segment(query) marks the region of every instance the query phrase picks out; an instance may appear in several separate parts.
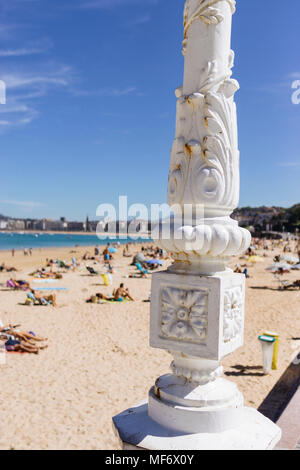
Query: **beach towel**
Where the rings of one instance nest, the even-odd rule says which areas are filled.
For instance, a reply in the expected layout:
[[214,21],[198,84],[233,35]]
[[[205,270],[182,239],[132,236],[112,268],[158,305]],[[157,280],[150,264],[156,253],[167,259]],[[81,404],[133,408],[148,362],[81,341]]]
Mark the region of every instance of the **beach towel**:
[[110,300],[100,299],[97,303],[101,304],[104,303],[115,303],[126,302],[130,302],[130,300],[128,299],[121,298],[117,299],[114,299]]
[[69,290],[67,288],[59,287],[38,287],[34,289],[37,291],[65,291]]

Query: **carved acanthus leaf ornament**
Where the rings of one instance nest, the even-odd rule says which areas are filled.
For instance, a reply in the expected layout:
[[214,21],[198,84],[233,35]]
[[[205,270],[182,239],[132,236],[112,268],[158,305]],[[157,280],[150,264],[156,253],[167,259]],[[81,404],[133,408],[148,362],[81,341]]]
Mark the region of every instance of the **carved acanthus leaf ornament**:
[[218,24],[222,22],[224,18],[219,9],[214,6],[221,1],[226,1],[230,6],[233,14],[236,8],[236,0],[199,0],[197,7],[194,11],[191,11],[190,0],[186,0],[184,12],[184,31],[183,54],[185,55],[187,43],[187,34],[189,29],[195,20],[201,20],[208,25],[214,24]]

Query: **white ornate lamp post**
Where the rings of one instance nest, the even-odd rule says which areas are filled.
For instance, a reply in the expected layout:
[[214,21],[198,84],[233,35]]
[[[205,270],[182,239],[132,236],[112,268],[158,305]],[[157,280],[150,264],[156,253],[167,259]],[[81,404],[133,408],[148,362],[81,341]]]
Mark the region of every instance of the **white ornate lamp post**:
[[[234,273],[226,267],[230,257],[244,252],[250,244],[250,234],[229,217],[238,204],[239,194],[239,156],[237,136],[236,109],[233,96],[240,86],[231,78],[234,56],[231,46],[231,22],[236,0],[187,0],[184,13],[184,37],[183,50],[185,57],[184,85],[175,92],[178,99],[176,135],[172,150],[168,190],[169,206],[175,206],[175,218],[171,238],[160,237],[160,245],[172,253],[174,264],[166,271],[153,275],[151,302],[151,323],[150,346],[169,350],[173,356],[172,373],[159,378],[149,392],[149,400],[114,417],[114,425],[125,448],[168,449],[272,449],[279,440],[281,433],[279,428],[255,410],[244,407],[242,395],[235,384],[222,378],[221,359],[243,345],[245,276]],[[182,212],[185,222],[180,224]],[[203,212],[199,218],[199,206]]]

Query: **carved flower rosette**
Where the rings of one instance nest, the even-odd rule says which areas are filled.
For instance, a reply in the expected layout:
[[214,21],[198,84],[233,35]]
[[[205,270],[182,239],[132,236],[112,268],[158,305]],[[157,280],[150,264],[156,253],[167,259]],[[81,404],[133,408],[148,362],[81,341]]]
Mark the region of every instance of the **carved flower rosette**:
[[199,343],[205,341],[207,335],[208,315],[207,306],[208,300],[208,296],[207,292],[203,291],[181,290],[176,288],[169,287],[162,289],[162,311],[161,330],[163,335],[170,339]]

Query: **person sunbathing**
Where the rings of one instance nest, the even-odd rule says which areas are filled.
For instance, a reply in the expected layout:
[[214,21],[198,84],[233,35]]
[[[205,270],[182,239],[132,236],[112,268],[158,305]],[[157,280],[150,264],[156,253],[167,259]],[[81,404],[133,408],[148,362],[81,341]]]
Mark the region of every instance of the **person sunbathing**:
[[67,269],[71,269],[71,265],[65,264],[67,263],[63,260],[61,260],[57,259],[56,261],[58,268]]
[[30,275],[37,278],[46,279],[61,279],[63,278],[62,274],[54,272],[48,272],[43,268],[44,269],[39,269],[32,273]]
[[47,338],[42,338],[37,336],[31,332],[27,332],[17,329],[20,325],[14,325],[16,326],[8,325],[7,325],[0,328],[0,334],[5,335],[9,337],[13,337],[17,339],[25,342],[29,342],[30,344],[34,344],[34,341],[41,342],[47,341]]
[[101,293],[98,293],[90,297],[86,302],[89,303],[99,303],[102,301],[101,300],[113,302],[120,302],[126,300],[134,301],[133,297],[129,294],[129,289],[124,287],[124,284],[122,283],[119,288],[115,289],[112,294],[112,296],[107,296]]
[[123,283],[121,283],[118,289],[114,290],[113,293],[113,300],[117,301],[121,301],[125,299],[127,299],[133,301],[134,301],[133,297],[130,295],[129,290],[128,288],[125,288]]
[[42,296],[38,294],[32,288],[29,293],[27,295],[27,301],[35,303],[33,304],[36,305],[47,305],[51,304],[54,308],[55,307],[57,306],[56,301],[56,294],[51,294],[47,296]]
[[11,351],[33,353],[38,354],[40,350],[47,348],[49,346],[45,345],[37,346],[35,342],[43,342],[47,340],[36,336],[33,332],[25,332],[17,329],[20,325],[13,326],[9,325],[0,327],[0,339],[4,340],[6,341],[5,346],[7,351]]
[[107,301],[111,301],[112,299],[112,297],[105,296],[104,294],[100,293],[96,293],[96,294],[91,296],[90,298],[85,301],[88,303],[100,303],[101,301],[102,300]]
[[300,280],[295,281],[294,283],[287,285],[282,286],[283,289],[299,288],[300,290]]
[[22,341],[10,339],[6,341],[5,346],[7,351],[10,352],[24,352],[28,353],[39,354],[40,351],[45,349],[48,348],[48,345],[39,346],[28,344],[28,342],[24,342]]
[[82,258],[84,261],[89,260],[93,260],[95,259],[93,256],[92,258],[89,252],[86,252]]
[[28,282],[23,280],[15,280],[11,278],[7,282],[7,287],[16,290],[26,290],[30,289],[30,286]]
[[[147,265],[145,263],[141,264],[141,262],[137,262],[136,264],[136,268],[138,269],[140,276],[140,277],[145,278],[149,277],[148,276],[149,270],[148,272]],[[145,267],[146,265],[146,269]]]
[[17,269],[14,267],[9,267],[5,265],[7,264],[3,263],[2,264],[0,267],[0,271],[3,272],[3,271],[10,272],[17,272]]

